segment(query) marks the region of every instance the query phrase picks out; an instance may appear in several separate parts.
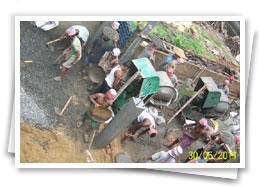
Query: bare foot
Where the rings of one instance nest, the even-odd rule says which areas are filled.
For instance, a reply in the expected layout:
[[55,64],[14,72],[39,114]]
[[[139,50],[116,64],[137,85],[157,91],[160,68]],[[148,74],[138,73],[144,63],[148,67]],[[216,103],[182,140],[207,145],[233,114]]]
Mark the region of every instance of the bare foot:
[[87,144],[89,140],[89,135],[86,133],[84,133],[84,140]]
[[77,128],[80,128],[82,125],[83,124],[82,121],[78,121],[77,124]]
[[54,77],[54,80],[57,81],[62,81],[62,78],[58,77]]

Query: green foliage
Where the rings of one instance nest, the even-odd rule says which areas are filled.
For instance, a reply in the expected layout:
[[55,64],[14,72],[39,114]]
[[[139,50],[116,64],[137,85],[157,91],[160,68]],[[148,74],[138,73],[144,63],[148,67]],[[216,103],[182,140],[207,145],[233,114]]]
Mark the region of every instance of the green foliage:
[[205,51],[205,48],[202,43],[199,39],[186,39],[181,35],[177,35],[177,36],[170,38],[170,42],[175,45],[186,50],[190,50],[196,53],[196,54],[203,55],[204,55]]

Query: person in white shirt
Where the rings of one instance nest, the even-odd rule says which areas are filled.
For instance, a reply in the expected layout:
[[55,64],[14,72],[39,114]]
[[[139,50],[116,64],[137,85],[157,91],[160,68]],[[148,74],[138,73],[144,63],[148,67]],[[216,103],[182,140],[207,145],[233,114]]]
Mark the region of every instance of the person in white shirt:
[[[136,122],[135,124],[135,120],[132,125],[127,131],[124,135],[125,135],[121,142],[123,144],[128,136],[132,137],[130,138],[134,138],[138,139],[141,135],[148,133],[149,137],[151,138],[155,137],[158,132],[156,129],[156,124],[154,119],[152,115],[145,111],[143,111],[137,118]],[[134,135],[140,128],[146,128],[136,136]]]

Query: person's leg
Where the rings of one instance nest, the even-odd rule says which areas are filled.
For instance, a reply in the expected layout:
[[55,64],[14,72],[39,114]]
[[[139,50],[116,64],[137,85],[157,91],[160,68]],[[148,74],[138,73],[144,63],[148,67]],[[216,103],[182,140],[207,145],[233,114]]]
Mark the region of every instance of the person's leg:
[[79,73],[82,74],[84,73],[87,66],[89,66],[90,60],[89,62],[89,58],[88,55],[85,59],[84,64],[83,64],[81,69]]
[[62,81],[62,77],[67,73],[68,68],[67,68],[63,66],[61,68],[61,72],[59,76],[55,77],[54,76],[54,80],[58,81]]

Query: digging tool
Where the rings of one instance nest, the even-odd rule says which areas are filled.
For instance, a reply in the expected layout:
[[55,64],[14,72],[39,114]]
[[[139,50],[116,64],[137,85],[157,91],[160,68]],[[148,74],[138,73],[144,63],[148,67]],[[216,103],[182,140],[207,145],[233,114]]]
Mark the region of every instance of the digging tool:
[[60,117],[64,112],[68,106],[71,101],[73,96],[71,96],[67,102],[62,110],[59,114]]
[[63,40],[63,38],[59,38],[54,40],[53,40],[46,43],[47,48],[50,44],[51,44],[61,40]]
[[194,94],[181,108],[174,114],[175,115],[171,117],[167,123],[168,125],[182,110],[186,109],[184,108],[187,107],[188,104],[196,97],[205,89],[207,88],[207,84],[203,84],[205,85],[197,91],[196,94]]
[[93,131],[93,135],[91,137],[89,142],[88,149],[91,149],[92,144],[97,130],[96,129]]

